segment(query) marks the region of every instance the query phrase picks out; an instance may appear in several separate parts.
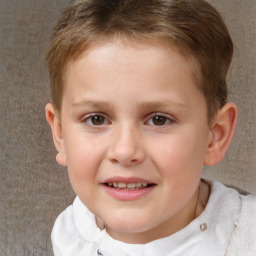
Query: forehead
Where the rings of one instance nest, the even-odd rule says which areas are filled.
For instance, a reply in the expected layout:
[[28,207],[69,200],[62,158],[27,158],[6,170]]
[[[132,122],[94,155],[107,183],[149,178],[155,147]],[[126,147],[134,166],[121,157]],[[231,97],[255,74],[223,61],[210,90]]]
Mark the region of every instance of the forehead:
[[[121,101],[128,99],[136,105],[152,105],[164,102],[171,101],[177,105],[181,106],[188,102],[187,98],[194,97],[194,91],[202,96],[196,85],[193,66],[193,62],[190,57],[181,53],[179,48],[162,43],[156,42],[152,43],[113,41],[104,44],[100,43],[92,46],[81,54],[79,57],[69,63],[67,71],[65,90],[64,96],[72,101],[73,106],[82,102],[90,102],[90,106],[95,102],[110,101],[115,105],[119,98],[126,97]],[[121,107],[123,102],[120,102]]]
[[153,50],[158,49],[159,53],[164,51],[166,52],[176,52],[183,56],[193,68],[198,65],[198,61],[192,50],[185,46],[174,42],[172,39],[163,37],[152,36],[148,35],[149,36],[138,35],[133,37],[128,35],[115,35],[105,36],[92,37],[92,39],[87,42],[81,43],[73,53],[67,58],[66,65],[67,67],[74,62],[89,55],[93,52],[103,50],[107,48],[110,50],[115,48],[116,50],[119,46],[120,51],[117,53],[121,56],[125,55],[130,50],[137,50],[136,56],[144,51],[152,49]]
[[[148,39],[142,38],[125,38],[127,37],[119,38],[114,37],[112,38],[105,38],[97,40],[87,45],[84,50],[80,50],[67,61],[65,77],[69,76],[71,70],[74,70],[74,66],[78,67],[80,64],[84,65],[87,61],[87,67],[91,69],[106,65],[106,67],[112,68],[114,63],[120,68],[122,67],[127,70],[130,64],[143,63],[143,65],[139,71],[143,72],[143,67],[147,67],[153,64],[157,65],[160,67],[164,65],[170,58],[176,62],[175,58],[180,60],[182,58],[184,62],[178,61],[176,67],[186,64],[188,72],[192,72],[192,74],[195,79],[195,84],[198,84],[197,78],[198,66],[197,60],[192,55],[188,49],[178,46],[168,39],[160,38],[154,38]],[[110,67],[110,62],[112,66]]]

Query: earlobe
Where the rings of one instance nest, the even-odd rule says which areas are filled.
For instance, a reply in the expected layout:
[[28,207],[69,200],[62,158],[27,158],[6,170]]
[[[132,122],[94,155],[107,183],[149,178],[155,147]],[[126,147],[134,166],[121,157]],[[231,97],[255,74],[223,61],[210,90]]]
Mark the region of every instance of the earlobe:
[[61,123],[58,111],[54,108],[53,104],[49,103],[48,103],[45,108],[45,112],[47,121],[51,127],[54,144],[58,152],[57,157],[56,155],[56,160],[60,165],[65,166],[67,165],[65,150],[64,143],[62,135],[62,132]]
[[237,120],[237,106],[233,103],[228,103],[219,110],[214,119],[211,128],[211,137],[206,154],[204,162],[205,165],[214,165],[220,162],[224,157],[233,137]]

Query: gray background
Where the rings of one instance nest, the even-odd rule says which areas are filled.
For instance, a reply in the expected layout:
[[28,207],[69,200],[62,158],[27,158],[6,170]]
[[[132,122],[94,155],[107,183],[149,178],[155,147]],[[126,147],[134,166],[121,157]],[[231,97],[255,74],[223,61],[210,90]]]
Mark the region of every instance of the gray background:
[[[50,99],[48,87],[48,75],[43,60],[43,56],[49,41],[51,28],[69,1],[65,0],[0,0],[0,132],[0,162],[0,256],[31,256],[52,255],[50,239],[50,234],[53,223],[58,214],[73,200],[74,195],[68,181],[66,170],[58,166],[55,162],[55,150],[51,139],[50,130],[45,121],[44,112],[44,106]],[[205,169],[205,176],[209,178],[215,178],[225,183],[230,184],[251,192],[256,193],[256,118],[255,89],[256,74],[256,0],[212,0],[211,2],[221,11],[229,28],[235,44],[235,55],[229,77],[230,91],[230,100],[235,101],[239,108],[239,119],[236,134],[228,154],[222,163],[215,167]]]

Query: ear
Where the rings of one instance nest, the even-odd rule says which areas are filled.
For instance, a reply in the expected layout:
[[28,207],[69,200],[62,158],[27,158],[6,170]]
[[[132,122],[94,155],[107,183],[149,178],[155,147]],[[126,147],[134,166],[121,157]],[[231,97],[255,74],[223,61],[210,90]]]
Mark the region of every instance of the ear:
[[56,160],[60,165],[65,166],[67,165],[66,155],[65,151],[64,142],[62,134],[61,120],[60,119],[59,112],[54,108],[53,104],[49,103],[48,103],[45,108],[45,110],[46,118],[51,128],[54,144],[58,152],[57,157],[56,155]]
[[228,103],[222,107],[218,112],[212,123],[211,128],[211,135],[204,161],[204,165],[214,165],[220,162],[224,157],[233,137],[237,120],[237,115],[238,111],[236,105],[233,103]]

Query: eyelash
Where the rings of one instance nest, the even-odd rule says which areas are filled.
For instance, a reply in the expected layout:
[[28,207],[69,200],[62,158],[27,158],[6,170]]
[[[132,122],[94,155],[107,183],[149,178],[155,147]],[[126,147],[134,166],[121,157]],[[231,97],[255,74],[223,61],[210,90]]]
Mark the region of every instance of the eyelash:
[[[168,115],[161,113],[154,113],[150,115],[150,118],[146,118],[148,119],[144,122],[144,124],[152,126],[161,127],[169,125],[174,122],[174,119]],[[107,124],[111,124],[111,122],[101,113],[93,113],[86,115],[82,118],[82,122],[85,123],[86,123],[90,126],[95,127],[99,126],[103,126]],[[97,124],[93,123],[93,118],[101,118],[102,120],[97,120],[101,123]],[[155,120],[156,121],[160,121],[160,123],[159,125],[155,124],[154,123],[154,118],[160,118],[159,120]],[[102,123],[100,122],[102,121]]]
[[[174,122],[174,119],[168,115],[161,113],[154,113],[152,114],[151,115],[149,119],[146,119],[148,120],[144,123],[149,123],[151,121],[152,124],[149,124],[152,126],[161,127],[169,125]],[[159,121],[164,124],[157,125],[152,122],[154,122],[153,119],[156,118],[161,118],[157,121]]]
[[[88,114],[83,117],[82,120],[83,123],[87,123],[88,125],[93,127],[106,125],[106,122],[111,123],[107,121],[109,120],[102,114],[100,113],[90,113],[92,114]],[[103,123],[101,124],[96,125],[95,123],[94,125],[92,119],[94,118],[103,118]]]

